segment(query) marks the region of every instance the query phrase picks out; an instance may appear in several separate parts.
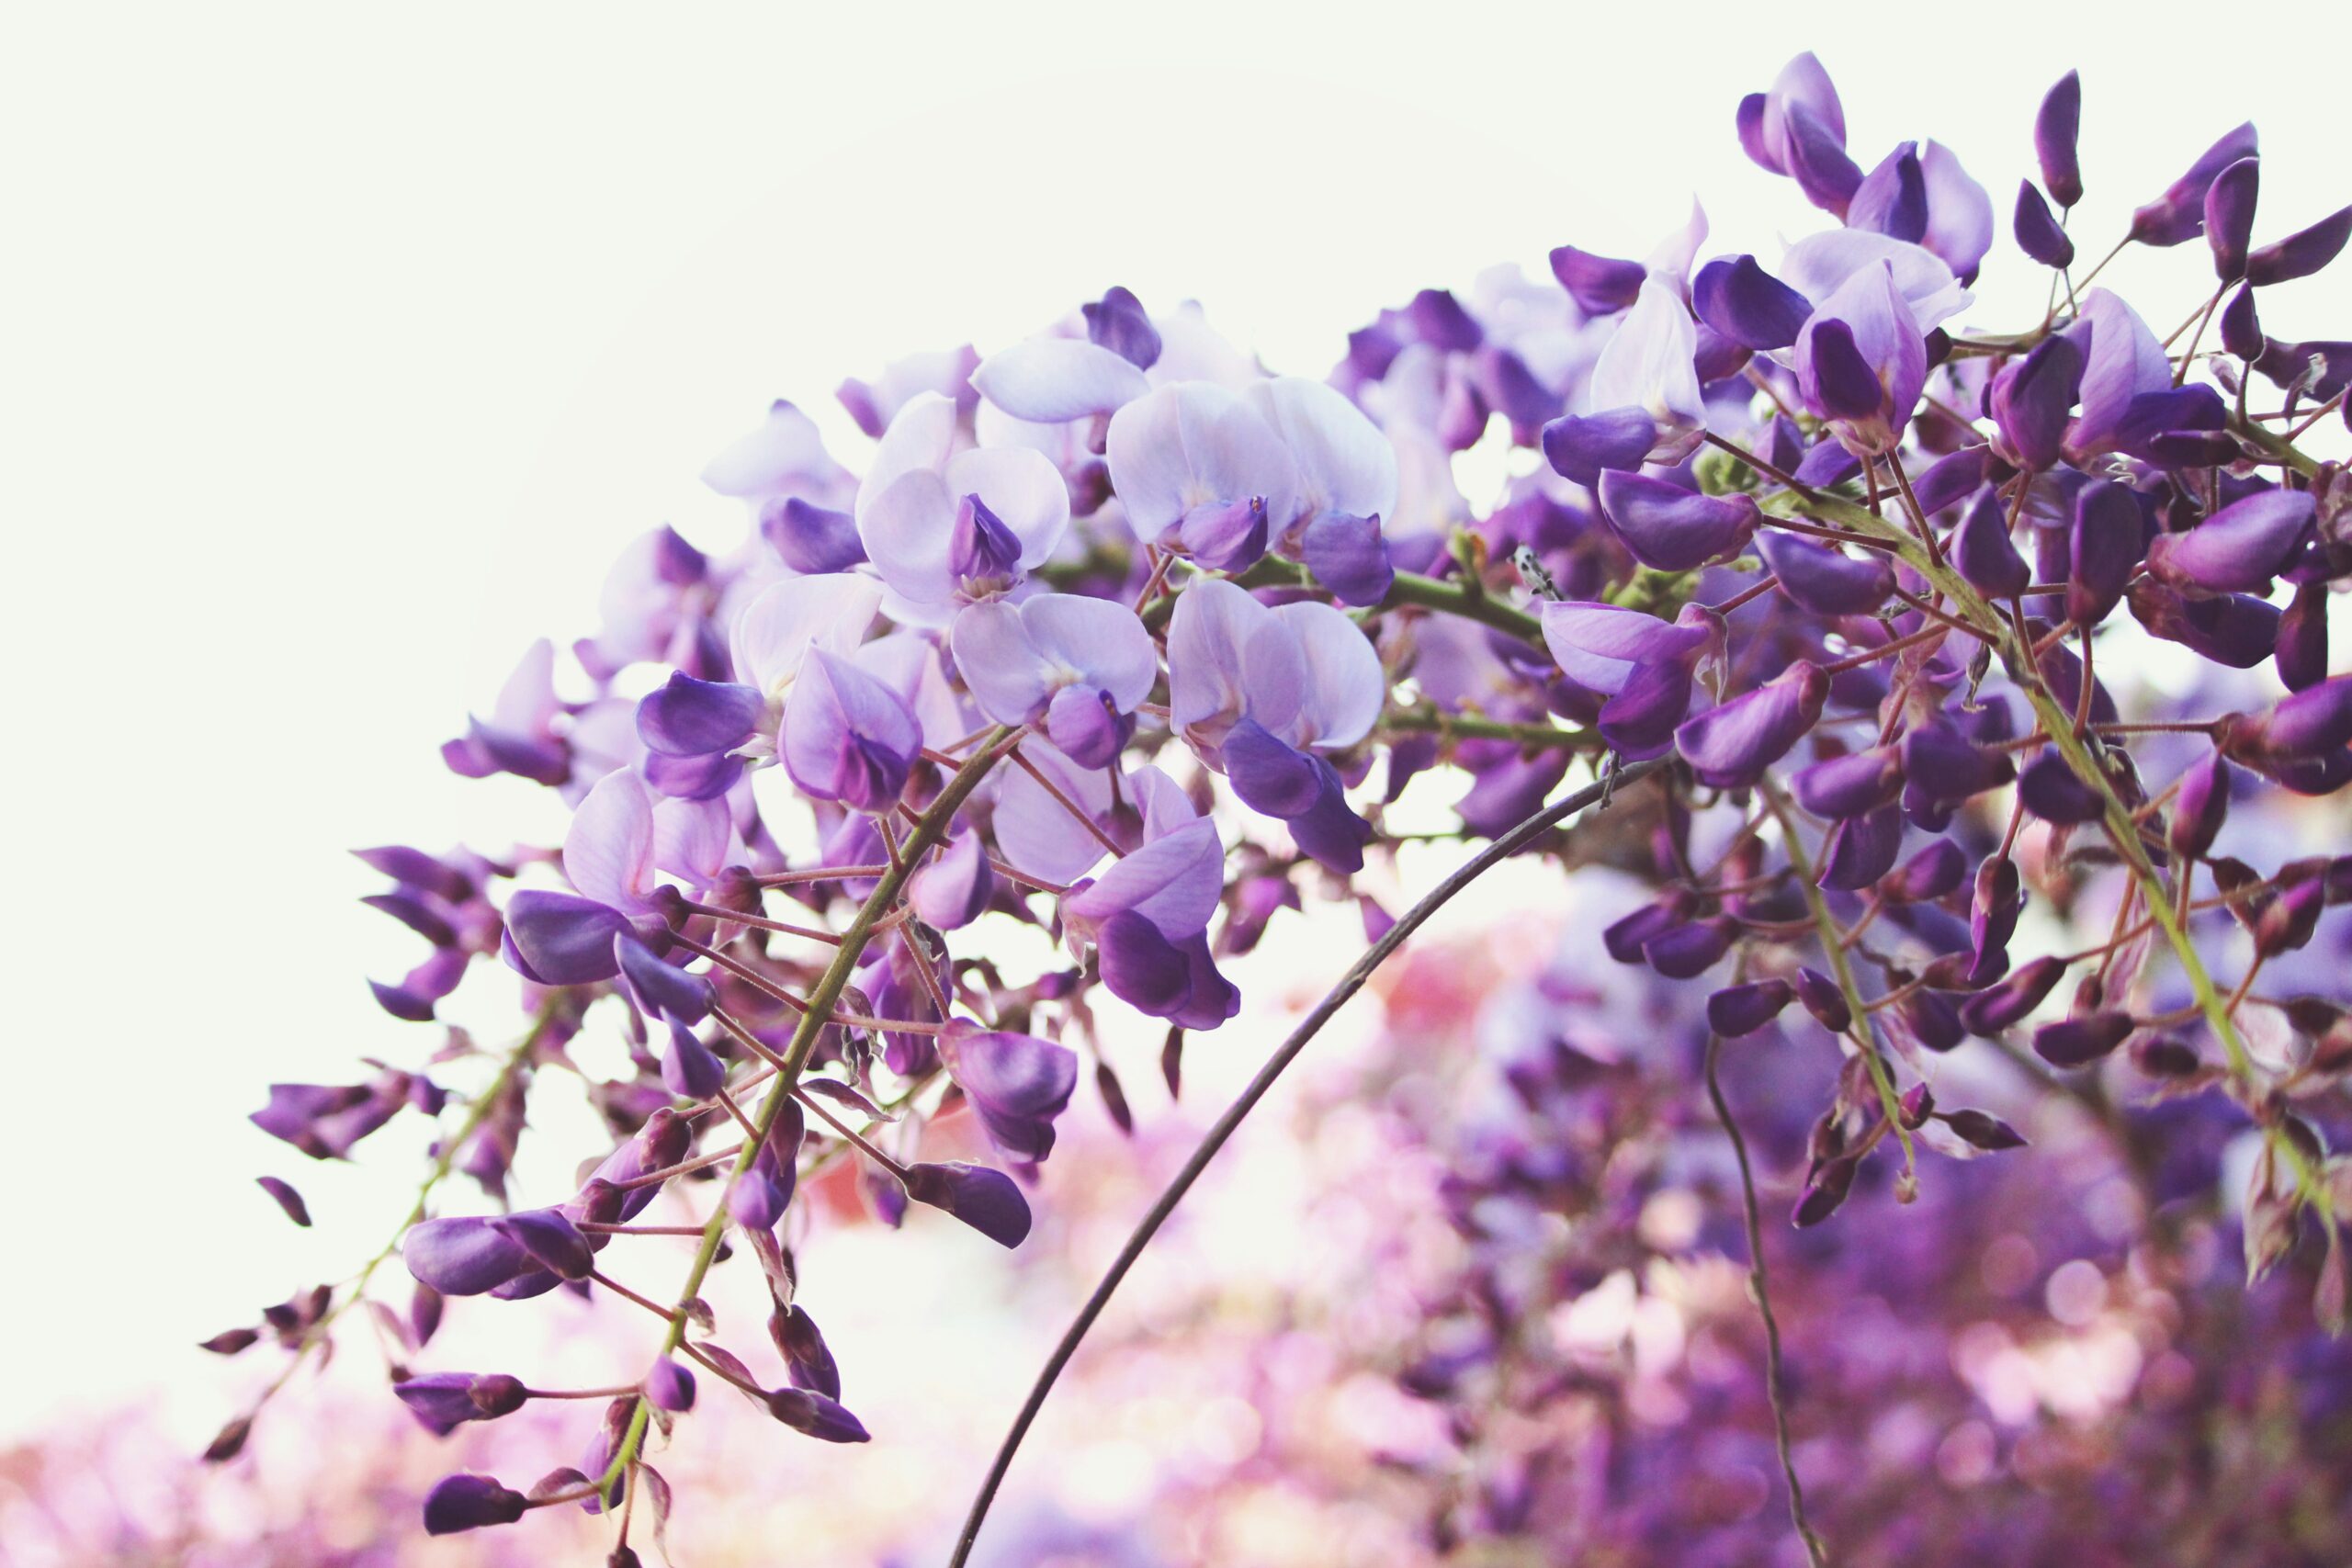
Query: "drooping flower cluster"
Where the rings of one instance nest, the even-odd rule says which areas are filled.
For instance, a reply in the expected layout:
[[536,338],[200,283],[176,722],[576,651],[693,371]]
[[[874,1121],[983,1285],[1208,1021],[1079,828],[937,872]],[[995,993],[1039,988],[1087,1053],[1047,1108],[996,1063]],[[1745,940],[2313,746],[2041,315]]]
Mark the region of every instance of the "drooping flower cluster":
[[[1171,1085],[1187,1037],[1232,1021],[1246,1001],[1219,967],[1309,895],[1361,900],[1352,879],[1398,842],[1388,811],[1425,772],[1468,774],[1457,831],[1496,837],[1541,807],[1575,767],[1671,759],[1638,789],[1651,897],[1600,934],[1607,958],[1698,987],[1719,1035],[1807,1027],[1837,1043],[1839,1065],[1793,1092],[1813,1122],[1796,1222],[1823,1222],[1883,1168],[1901,1200],[1932,1181],[1917,1153],[2001,1145],[1999,1131],[1934,1103],[1946,1056],[2024,1047],[2064,1075],[2114,1057],[2167,1089],[2229,1098],[2261,1134],[2245,1204],[2256,1274],[2312,1232],[2328,1251],[2322,1312],[2343,1315],[2345,1165],[2329,1152],[2352,1045],[2340,976],[2304,959],[2327,908],[2352,897],[2352,856],[2265,840],[2254,802],[2330,795],[2352,780],[2352,676],[2330,673],[2328,606],[2352,568],[2352,480],[2305,449],[2343,417],[2352,348],[2265,336],[2257,294],[2320,271],[2352,234],[2352,208],[2258,247],[2253,130],[2233,131],[2133,220],[2122,246],[2209,243],[2219,285],[2167,341],[2072,256],[2079,93],[2071,74],[2044,104],[2013,230],[2052,284],[2044,319],[1996,335],[1959,324],[1996,240],[1993,201],[1945,146],[1903,142],[1864,171],[1826,73],[1803,55],[1736,116],[1747,152],[1838,221],[1772,260],[1707,251],[1703,213],[1637,262],[1564,244],[1544,284],[1509,269],[1379,314],[1328,379],[1269,374],[1187,307],[1157,314],[1118,288],[1023,344],[908,362],[842,396],[875,446],[853,473],[787,402],[712,462],[705,482],[746,504],[749,538],[722,557],[661,529],[625,553],[562,681],[546,641],[444,758],[465,775],[511,774],[556,790],[571,812],[563,843],[505,857],[367,851],[394,889],[375,899],[432,950],[380,1002],[422,1023],[462,984],[514,987],[530,1023],[442,1135],[426,1211],[400,1248],[417,1293],[398,1322],[405,1356],[425,1351],[447,1296],[600,1295],[651,1314],[645,1381],[613,1392],[577,1458],[528,1490],[453,1475],[425,1508],[436,1532],[666,1492],[647,1447],[721,1383],[809,1437],[863,1440],[823,1336],[795,1298],[803,1176],[848,1159],[883,1224],[926,1205],[1012,1247],[1032,1224],[1021,1179],[1049,1156],[1086,1056],[1109,1114],[1130,1115],[1093,1021],[1109,1005],[1166,1022]],[[574,1190],[514,1207],[507,1183],[537,1079],[583,1030],[619,1031],[633,1067],[591,1090],[612,1136]],[[450,1113],[434,1072],[385,1069],[354,1085],[275,1085],[257,1124],[316,1158],[340,1157],[401,1112]],[[402,1368],[399,1393],[434,1428],[496,1418],[545,1394],[516,1375]],[[710,1269],[748,1250],[769,1288],[779,1382],[700,1299]],[[264,1328],[307,1355],[369,1285],[274,1308]],[[1045,928],[1068,961],[1025,980],[999,968],[986,934],[1012,920]],[[2113,676],[2163,643],[2188,671],[2144,716]],[[649,1298],[606,1272],[606,1256],[683,1255],[675,1295]],[[1505,493],[1472,503],[1451,458],[1481,443],[1510,454]],[[2036,906],[2109,911],[2105,941],[2054,949]],[[964,1111],[996,1163],[922,1157]],[[500,1212],[446,1213],[449,1172],[471,1176]]]

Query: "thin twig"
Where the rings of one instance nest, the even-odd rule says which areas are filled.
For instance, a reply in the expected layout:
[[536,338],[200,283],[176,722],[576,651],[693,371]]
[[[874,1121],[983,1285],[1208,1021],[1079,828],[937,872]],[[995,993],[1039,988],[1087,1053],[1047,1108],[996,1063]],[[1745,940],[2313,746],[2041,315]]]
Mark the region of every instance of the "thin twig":
[[1362,987],[1381,963],[1442,906],[1485,873],[1560,823],[1601,801],[1607,792],[1621,789],[1664,766],[1664,758],[1620,766],[1607,783],[1591,784],[1537,812],[1477,852],[1403,914],[1393,927],[1369,948],[1303,1020],[1220,1117],[1136,1226],[1045,1364],[998,1450],[962,1528],[949,1568],[963,1568],[1013,1458],[1057,1379],[1118,1287],[1164,1223],[1238,1126],[1317,1033]]

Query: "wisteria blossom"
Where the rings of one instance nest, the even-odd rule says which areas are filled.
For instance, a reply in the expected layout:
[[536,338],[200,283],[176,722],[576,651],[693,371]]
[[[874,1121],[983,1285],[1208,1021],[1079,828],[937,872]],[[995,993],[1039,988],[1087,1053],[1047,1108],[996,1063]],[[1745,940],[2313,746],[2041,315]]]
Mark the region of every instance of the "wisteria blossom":
[[[743,512],[742,539],[710,550],[663,526],[632,542],[605,583],[591,637],[531,643],[503,691],[442,753],[458,775],[527,780],[560,806],[563,832],[499,851],[368,849],[371,898],[427,948],[377,999],[420,1031],[413,1056],[270,1086],[254,1124],[310,1159],[348,1159],[398,1122],[433,1147],[416,1211],[374,1263],[208,1342],[320,1359],[367,1316],[413,1425],[439,1439],[579,1401],[537,1480],[455,1470],[422,1495],[423,1529],[452,1535],[576,1507],[625,1564],[685,1506],[661,1470],[735,1409],[823,1445],[892,1441],[810,1314],[836,1229],[965,1230],[1030,1254],[1065,1245],[1069,1195],[1148,1122],[1204,1053],[1266,1066],[1119,1255],[1074,1337],[1266,1088],[1399,943],[1472,876],[1509,874],[1573,912],[1566,959],[1520,973],[1525,932],[1499,920],[1434,1040],[1479,1019],[1472,1068],[1411,1068],[1411,1153],[1388,1170],[1452,1238],[1437,1280],[1367,1371],[1428,1416],[1384,1463],[1427,1513],[1427,1547],[1516,1561],[1984,1561],[2070,1551],[2083,1451],[2122,1475],[2097,1539],[2161,1551],[2125,1515],[2179,1520],[2200,1486],[2237,1510],[2239,1472],[2213,1452],[2151,1459],[2113,1414],[2130,1397],[2209,1411],[2227,1447],[2283,1456],[2274,1517],[2194,1561],[2307,1562],[2343,1511],[2289,1466],[2338,1467],[2343,1445],[2287,1394],[2213,1396],[2266,1377],[2339,1393],[2352,1221],[2352,996],[2345,983],[2352,694],[2336,633],[2352,558],[2346,344],[2268,336],[2274,299],[2338,260],[2352,215],[2270,211],[2253,127],[2227,133],[2109,235],[2086,214],[2080,78],[2059,80],[2002,167],[1925,137],[1857,147],[1827,69],[1799,54],[1723,130],[1823,217],[1811,233],[1717,233],[1703,209],[1648,247],[1591,218],[1535,270],[1510,265],[1372,313],[1327,377],[1263,365],[1186,305],[1072,278],[1069,310],[1025,338],[906,358],[837,394],[864,441],[830,452],[805,407],[778,400],[702,475]],[[576,1389],[441,1348],[445,1314],[542,1314],[585,1303],[630,1336],[621,1380]],[[1333,909],[1370,947],[1275,1050],[1263,964]],[[2206,249],[2188,296],[2121,296],[2098,241]],[[1992,275],[2022,277],[2041,315],[1983,321],[1976,291]],[[2100,1143],[2098,1194],[2042,1138],[2061,1124]],[[2005,1539],[1951,1500],[1959,1476],[2023,1523]],[[508,1040],[438,1022],[458,1002],[519,1014]],[[1023,1433],[1023,1416],[954,1551],[964,1564]],[[2026,1341],[2089,1359],[2075,1384],[2041,1382]],[[262,1189],[296,1224],[329,1219],[275,1172]],[[1912,1511],[1878,1506],[1926,1467],[1949,1485]],[[211,1449],[233,1458],[286,1368]],[[2047,1277],[2042,1313],[1995,1280]]]

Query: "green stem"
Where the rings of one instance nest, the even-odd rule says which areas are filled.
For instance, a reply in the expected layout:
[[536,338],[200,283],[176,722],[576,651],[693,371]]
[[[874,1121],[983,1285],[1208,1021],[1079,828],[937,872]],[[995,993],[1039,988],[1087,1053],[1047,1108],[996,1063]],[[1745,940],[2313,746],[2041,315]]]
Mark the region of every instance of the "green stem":
[[[892,908],[922,855],[944,838],[950,820],[990,769],[1006,755],[1023,733],[1018,727],[1000,727],[988,737],[913,823],[894,863],[885,872],[842,936],[831,963],[808,995],[806,1007],[767,1094],[753,1119],[753,1135],[746,1139],[729,1176],[741,1174],[756,1156],[792,1095],[799,1075],[877,925]],[[683,1343],[688,1320],[686,1304],[696,1297],[719,1249],[728,1218],[724,1189],[706,1223],[693,1265],[673,1307],[661,1353],[674,1354]],[[611,1461],[595,1488],[609,1500],[616,1483],[635,1465],[650,1422],[650,1404],[640,1395]]]
[[[2191,987],[2195,1005],[2224,1048],[2232,1074],[2250,1111],[2259,1106],[2265,1088],[2238,1032],[2228,1000],[2219,989],[2174,910],[2171,892],[2145,852],[2131,813],[2075,729],[2075,717],[2051,694],[2030,649],[2019,642],[2013,628],[1954,569],[1930,561],[1916,539],[1860,506],[1825,495],[1804,502],[1781,495],[1766,503],[1811,512],[1815,516],[1886,541],[1968,621],[1993,648],[2035,712],[2038,720],[2077,778],[2100,797],[2109,838],[2134,880]],[[2335,1220],[2321,1190],[2320,1175],[2298,1146],[2276,1127],[2264,1124],[2267,1145],[2283,1152],[2305,1201],[2316,1205],[2331,1235]]]
[[557,1011],[556,998],[544,1003],[521,1039],[511,1048],[491,1083],[471,1101],[456,1132],[445,1140],[419,1187],[410,1211],[381,1248],[357,1270],[345,1297],[311,1325],[290,1361],[263,1391],[254,1403],[255,1412],[289,1382],[312,1351],[328,1341],[331,1328],[348,1308],[364,1299],[367,1287],[379,1269],[394,1256],[407,1232],[426,1218],[431,1197],[455,1168],[457,1158],[527,1064]]
[[1419,708],[1393,712],[1381,722],[1387,731],[1435,732],[1442,738],[1510,740],[1523,745],[1571,748],[1594,748],[1600,744],[1593,730],[1566,728],[1540,722],[1510,722]]
[[[1400,570],[1377,609],[1413,606],[1463,616],[1532,643],[1541,643],[1541,624],[1537,617],[1491,596],[1483,588],[1457,579],[1437,579]],[[1318,584],[1306,568],[1270,555],[1229,580],[1246,588],[1318,588]],[[1166,626],[1178,595],[1170,592],[1149,602],[1138,612],[1146,626],[1157,631]]]
[[1818,886],[1800,838],[1795,818],[1778,784],[1767,776],[1758,786],[1768,807],[1781,828],[1785,852],[1852,1020],[1851,1028],[1875,1088],[1885,1122],[1894,1128],[1904,1151],[1906,1171],[1914,1168],[1915,1155],[1910,1134],[1902,1118],[1900,1101],[1875,1037],[1871,1010],[1859,990],[1837,921]]

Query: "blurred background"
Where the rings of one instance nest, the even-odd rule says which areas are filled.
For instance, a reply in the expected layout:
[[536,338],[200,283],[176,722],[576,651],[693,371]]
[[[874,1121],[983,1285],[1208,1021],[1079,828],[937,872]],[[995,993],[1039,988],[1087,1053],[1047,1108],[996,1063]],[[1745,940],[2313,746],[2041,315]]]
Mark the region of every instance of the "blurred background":
[[[2343,18],[2315,7],[2232,42],[2134,6],[1981,6],[1936,22],[1841,15],[1804,37],[1747,7],[1328,9],[1192,4],[1180,7],[50,7],[0,22],[5,350],[6,641],[19,683],[8,967],[25,1097],[11,1122],[16,1168],[33,1174],[6,1243],[0,1556],[28,1562],[561,1561],[558,1520],[514,1542],[427,1541],[412,1529],[417,1488],[528,1433],[436,1447],[383,1396],[372,1350],[357,1344],[225,1473],[187,1462],[267,1369],[201,1357],[194,1342],[372,1254],[414,1190],[414,1147],[316,1168],[243,1122],[271,1079],[331,1079],[365,1055],[412,1064],[424,1047],[367,994],[411,961],[409,941],[355,900],[375,884],[348,848],[548,839],[535,791],[454,778],[435,755],[536,636],[587,633],[610,558],[656,524],[716,545],[742,525],[695,476],[778,396],[807,407],[853,467],[866,446],[830,392],[907,353],[1013,342],[1118,282],[1156,305],[1190,297],[1273,369],[1320,376],[1377,308],[1566,243],[1637,255],[1703,199],[1715,249],[1770,252],[1815,219],[1738,152],[1732,108],[1806,46],[1836,77],[1857,149],[1934,135],[1993,193],[2004,231],[1972,321],[1996,326],[2042,308],[2005,233],[2039,95],[2070,65],[2085,73],[2083,236],[2104,236],[2238,119],[2262,127],[2265,229],[2304,223],[2344,202],[2341,104],[2281,84],[2352,40]],[[1413,1010],[1444,975],[1528,978],[1607,893],[1526,877],[1485,904],[1526,917],[1509,933],[1454,919],[1448,965],[1415,968],[1320,1045],[1125,1292],[1023,1461],[998,1528],[1011,1562],[1420,1562],[1453,1509],[1514,1506],[1470,1449],[1538,1472],[1591,1421],[1536,1400],[1466,1447],[1428,1337],[1481,1267],[1441,1178],[1527,1028]],[[964,1236],[830,1235],[809,1252],[811,1295],[879,1440],[855,1451],[776,1442],[766,1422],[673,1455],[681,1562],[935,1560],[996,1431],[1088,1281],[1207,1117],[1361,942],[1352,919],[1323,919],[1236,972],[1252,1010],[1192,1055],[1182,1104],[1158,1090],[1140,1034],[1129,1060],[1143,1134],[1127,1145],[1082,1101],[1039,1201],[1046,1226],[1018,1258]],[[1922,1391],[1870,1460],[1927,1488],[2014,1487],[2061,1541],[2122,1449],[2103,1420],[2150,1376],[2221,1409],[2291,1478],[2350,1462],[2288,1406],[2345,1374],[2342,1357],[2220,1390],[2166,1367],[2172,1343],[2272,1333],[2186,1280],[2132,1275],[2136,1211],[1986,1281],[1967,1365],[1921,1370],[1900,1335],[1853,1388]],[[1640,1438],[1721,1409],[1723,1483],[1679,1500],[1785,1552],[1737,1269],[1715,1260],[1674,1285],[1684,1311],[1577,1305],[1643,1259],[1584,1259],[1564,1275],[1544,1376],[1610,1386],[1638,1419],[1601,1469],[1623,1481]],[[2284,339],[2343,330],[2343,277],[2266,296],[2265,327]],[[2125,257],[2109,275],[2128,296],[2201,296],[2206,259],[2188,248]],[[1823,1297],[1852,1269],[1888,1314],[1937,1279],[1828,1258]],[[1725,1210],[1666,1202],[1650,1246],[1678,1255]],[[250,1180],[266,1170],[299,1181],[320,1224],[294,1231]],[[1639,1195],[1721,1190],[1667,1156]],[[551,1354],[593,1375],[620,1353],[585,1333]],[[2093,1128],[2072,1179],[2092,1192],[2112,1177]],[[1970,1168],[1991,1213],[2032,1198]],[[2248,1505],[2279,1514],[2303,1494],[2246,1482]],[[1673,1003],[1652,998],[1644,1027],[1673,1039]],[[1630,1542],[1660,1525],[1600,1512]]]

